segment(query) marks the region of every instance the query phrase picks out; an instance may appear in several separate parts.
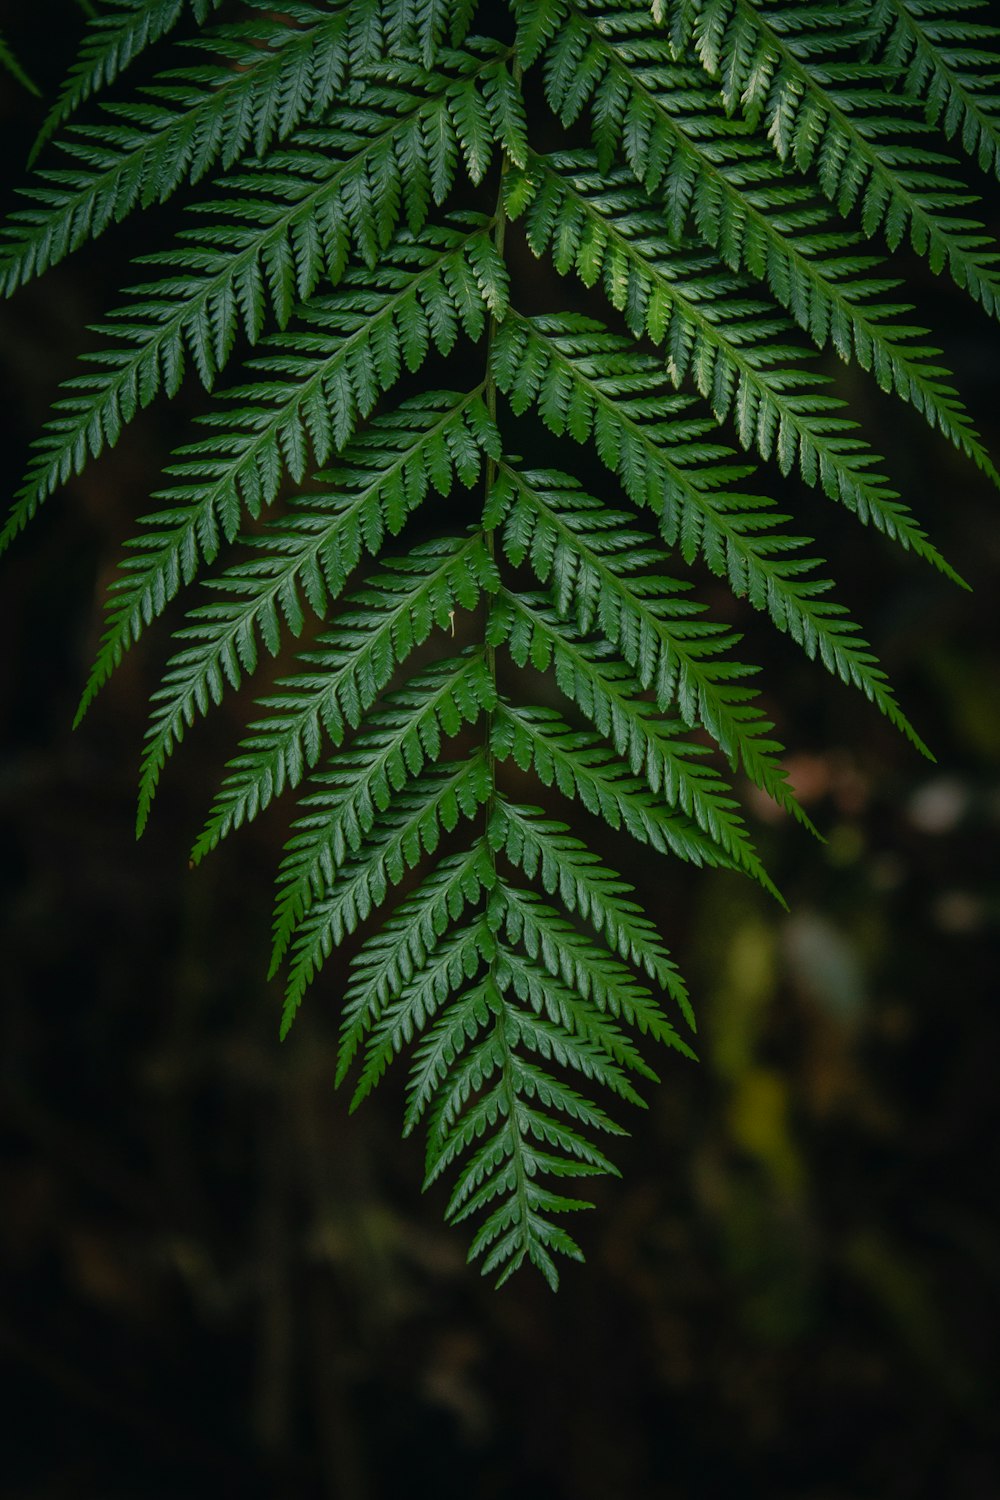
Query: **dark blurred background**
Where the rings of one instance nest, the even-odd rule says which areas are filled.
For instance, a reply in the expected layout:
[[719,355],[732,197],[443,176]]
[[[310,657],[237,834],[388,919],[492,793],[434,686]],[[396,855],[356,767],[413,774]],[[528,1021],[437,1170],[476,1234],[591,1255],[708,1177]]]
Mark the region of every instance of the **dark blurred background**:
[[[100,606],[118,551],[203,397],[193,384],[142,416],[118,447],[57,496],[0,566],[0,1250],[1,1496],[14,1500],[244,1496],[251,1500],[393,1500],[403,1493],[449,1500],[708,1500],[740,1494],[786,1500],[994,1500],[1000,1493],[995,1352],[1000,1254],[997,1123],[1000,730],[997,496],[969,465],[859,372],[835,371],[900,489],[974,592],[966,595],[815,496],[784,488],[892,676],[904,707],[938,757],[928,765],[868,707],[702,576],[700,596],[746,631],[801,799],[827,839],[820,845],[748,792],[748,818],[790,912],[737,876],[695,873],[606,844],[640,886],[689,980],[700,1017],[700,1066],[666,1057],[663,1080],[618,1156],[624,1179],[597,1184],[597,1211],[580,1219],[587,1267],[568,1266],[557,1297],[527,1271],[499,1294],[464,1264],[465,1236],[442,1226],[443,1192],[420,1196],[421,1146],[399,1140],[402,1070],[353,1119],[331,1085],[343,960],[329,962],[287,1044],[277,1044],[278,987],[265,982],[271,885],[289,814],[279,806],[192,873],[186,857],[248,710],[237,698],[191,735],[169,771],[147,836],[132,839],[134,780],[147,705],[178,617],[148,634],[75,734],[68,727],[100,630]],[[4,491],[12,493],[59,382],[128,275],[126,260],[178,226],[173,206],[109,235],[0,309]],[[956,289],[903,255],[897,259],[995,456],[1000,458],[1000,331]],[[0,25],[49,95],[72,54],[81,18],[69,2],[5,6]],[[4,178],[16,183],[42,107],[3,78]],[[573,284],[547,281],[524,259],[538,305],[572,306]],[[996,192],[983,211],[1000,232]]]

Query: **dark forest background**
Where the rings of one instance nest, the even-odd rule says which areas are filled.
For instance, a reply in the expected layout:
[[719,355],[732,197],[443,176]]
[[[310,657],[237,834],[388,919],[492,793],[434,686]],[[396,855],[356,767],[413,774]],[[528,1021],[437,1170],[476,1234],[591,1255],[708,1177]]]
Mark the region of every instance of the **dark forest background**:
[[[707,1500],[739,1494],[781,1500],[993,1500],[1000,1494],[996,1353],[1000,1255],[997,1089],[1000,892],[1000,501],[974,469],[860,373],[835,369],[903,494],[974,591],[966,595],[814,495],[784,486],[938,760],[928,765],[869,708],[703,577],[700,596],[746,630],[801,798],[827,839],[820,845],[750,794],[747,815],[790,914],[737,875],[703,874],[606,845],[638,885],[689,979],[700,1019],[700,1066],[672,1057],[618,1157],[624,1179],[597,1184],[598,1209],[579,1223],[588,1266],[567,1268],[557,1297],[528,1271],[498,1294],[464,1263],[466,1237],[442,1225],[443,1192],[420,1195],[421,1146],[399,1140],[402,1070],[352,1119],[331,1081],[344,960],[330,961],[285,1046],[276,1042],[280,989],[264,981],[272,881],[290,810],[280,805],[191,873],[186,856],[248,711],[247,696],[232,700],[187,740],[168,773],[146,837],[132,838],[134,779],[147,704],[179,616],[148,634],[75,734],[69,730],[118,550],[204,397],[195,384],[146,413],[113,451],[65,489],[0,565],[0,1014],[0,1495],[6,1500],[202,1500],[394,1500],[402,1494],[460,1500]],[[93,323],[131,278],[126,261],[177,228],[173,205],[111,233],[0,309],[4,492],[12,494],[48,406]],[[959,291],[902,254],[897,259],[996,458],[1000,457],[1000,331]],[[7,1],[0,25],[50,95],[70,58],[82,19],[68,0]],[[7,188],[18,183],[42,106],[4,77],[0,109]],[[549,280],[525,257],[520,266],[541,306],[573,305],[574,284]],[[1000,202],[984,180],[985,214],[1000,235]]]

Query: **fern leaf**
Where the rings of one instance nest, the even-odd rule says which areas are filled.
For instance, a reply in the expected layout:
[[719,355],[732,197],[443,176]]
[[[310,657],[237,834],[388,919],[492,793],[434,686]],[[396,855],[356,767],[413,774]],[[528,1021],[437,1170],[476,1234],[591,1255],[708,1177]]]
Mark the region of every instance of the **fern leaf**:
[[[622,1133],[600,1108],[538,1066],[525,1052],[552,1056],[553,1043],[567,1066],[582,1060],[605,1081],[618,1073],[599,1050],[545,1025],[541,1017],[515,1004],[505,991],[511,984],[510,966],[504,961],[464,998],[461,1036],[452,1036],[455,1048],[482,1026],[487,1036],[453,1068],[436,1097],[428,1143],[428,1183],[466,1152],[490,1129],[496,1132],[467,1162],[452,1193],[447,1212],[454,1223],[486,1209],[490,1211],[472,1243],[470,1259],[484,1255],[483,1273],[501,1270],[501,1283],[527,1258],[542,1270],[553,1288],[559,1278],[550,1249],[579,1259],[579,1247],[549,1216],[591,1206],[543,1187],[538,1180],[541,1172],[559,1178],[615,1170],[582,1130]],[[440,1036],[433,1031],[417,1064],[425,1062],[429,1045],[441,1046]],[[470,1097],[495,1077],[497,1082],[466,1110]]]
[[[415,1050],[411,1067],[403,1134],[412,1134],[448,1079],[452,1077],[464,1048],[489,1026],[491,1015],[490,1000],[496,991],[493,972],[489,972],[475,985],[465,986],[438,1018]],[[363,1027],[348,1047],[342,1071],[346,1073],[363,1033]],[[358,959],[359,966],[365,962],[363,952]],[[389,918],[387,930],[396,919]]]
[[446,37],[455,48],[465,40],[476,8],[475,0],[461,0],[452,4],[446,0],[390,0],[382,9],[386,32],[384,49],[390,53],[402,47],[416,50],[425,69],[440,64]]
[[[551,1250],[579,1259],[579,1246],[550,1216],[592,1206],[542,1186],[539,1175],[576,1176],[615,1170],[582,1130],[622,1133],[601,1109],[537,1065],[525,1052],[545,1053],[558,1037],[562,1059],[569,1065],[584,1055],[605,1081],[613,1076],[606,1062],[601,1070],[598,1051],[566,1045],[566,1032],[553,1032],[504,992],[512,984],[509,966],[502,960],[480,990],[471,992],[469,1022],[476,1024],[475,1006],[489,1019],[485,1039],[455,1065],[436,1099],[428,1140],[428,1184],[467,1152],[488,1130],[494,1133],[466,1162],[446,1211],[453,1223],[485,1210],[489,1212],[471,1244],[470,1259],[484,1256],[483,1273],[500,1272],[499,1285],[527,1259],[539,1268],[554,1289],[559,1282]],[[497,1082],[484,1093],[478,1093],[495,1078]],[[473,1093],[480,1096],[469,1106]]]
[[[351,1101],[351,1110],[355,1109],[380,1081],[390,1062],[437,1014],[440,1008],[463,983],[477,974],[483,962],[489,962],[494,949],[494,940],[485,918],[481,916],[477,921],[457,929],[431,951],[421,966],[413,971],[388,1004],[377,1015],[367,1015],[369,1037],[359,1079]],[[349,989],[345,1003],[350,1006],[352,993]]]
[[1000,177],[1000,80],[995,49],[1000,28],[973,18],[984,13],[984,0],[878,0],[871,17],[871,31],[876,34],[879,61],[900,83],[902,91],[923,105],[927,124],[942,128],[946,137],[959,143],[984,171]]
[[40,91],[37,85],[24,68],[16,54],[7,41],[2,32],[0,32],[0,67],[8,73],[26,90],[37,97],[40,97]]
[[[514,949],[502,947],[502,967],[519,999],[528,1000],[538,1018],[533,1023],[538,1052],[590,1077],[600,1074],[600,1081],[627,1102],[644,1108],[644,1102],[629,1080],[629,1072],[655,1082],[656,1075],[620,1027],[585,1002],[558,978]],[[488,981],[468,989],[441,1014],[416,1052],[410,1076],[404,1134],[412,1133],[423,1117],[466,1044],[488,1020],[485,998]]]
[[[494,344],[495,378],[518,414],[534,403],[552,432],[583,442],[593,433],[601,461],[618,474],[632,501],[655,511],[667,545],[678,544],[688,561],[701,552],[710,568],[759,609],[766,609],[775,625],[847,683],[857,686],[926,755],[928,751],[898,706],[884,673],[843,608],[827,598],[829,582],[805,576],[819,565],[799,555],[808,543],[783,531],[772,537],[765,531],[772,502],[727,488],[752,470],[734,465],[729,450],[705,442],[711,427],[678,419],[691,409],[686,399],[663,393],[658,366],[594,321],[573,316],[529,320],[510,312]],[[788,517],[772,515],[771,525],[781,526]]]
[[444,738],[455,736],[496,705],[495,689],[481,650],[472,650],[464,657],[435,664],[413,678],[405,690],[387,697],[384,707],[369,719],[367,729],[355,739],[349,755],[338,757],[335,768],[312,779],[318,790],[302,800],[303,815],[299,818],[279,874],[280,892],[276,907],[271,973],[276,971],[293,932],[308,911],[316,894],[334,881],[336,870],[353,854],[359,853],[380,812],[385,812],[393,797],[439,758]]
[[[428,1129],[426,1186],[430,1184],[467,1149],[503,1111],[501,1106],[504,1064],[512,1062],[509,1045],[520,1037],[522,1010],[509,1004],[506,993],[513,988],[513,977],[506,953],[502,954],[484,989],[492,1025],[485,1039],[460,1060],[436,1095]],[[613,1135],[625,1132],[597,1106],[524,1062],[516,1070],[528,1095],[541,1096],[545,1102],[557,1104],[571,1118]],[[499,1072],[501,1076],[499,1087],[490,1090],[461,1118],[471,1096]],[[501,1017],[505,1022],[505,1036],[498,1035],[497,1022]]]
[[488,111],[495,138],[511,163],[518,167],[525,167],[528,161],[527,124],[523,98],[505,62],[502,58],[484,76],[484,89]]
[[[229,833],[264,810],[285,787],[295,787],[318,760],[325,739],[339,746],[388,684],[397,666],[435,630],[448,631],[456,608],[473,609],[482,591],[497,588],[496,568],[478,533],[465,538],[448,538],[415,547],[406,558],[386,563],[387,571],[374,575],[350,602],[353,608],[338,617],[334,627],[300,657],[307,670],[276,685],[281,691],[261,701],[269,716],[250,725],[251,736],[243,741],[205,827],[191,854],[196,864]],[[140,808],[140,829],[148,808]]]
[[[641,1107],[658,1048],[691,1056],[692,1005],[663,936],[601,850],[626,835],[656,854],[752,877],[777,896],[736,800],[739,771],[805,825],[737,630],[708,617],[684,570],[700,565],[924,748],[798,522],[753,485],[752,451],[957,579],[885,478],[862,426],[814,358],[831,349],[916,410],[996,484],[1000,480],[933,342],[873,239],[913,247],[992,310],[1000,287],[1000,259],[939,145],[952,139],[990,171],[1000,164],[999,32],[980,22],[977,0],[883,0],[837,7],[812,0],[511,0],[470,36],[476,0],[247,0],[216,18],[216,0],[107,0],[43,128],[62,160],[39,174],[6,230],[0,284],[8,292],[119,221],[215,174],[212,188],[192,191],[173,242],[149,241],[123,303],[94,326],[95,350],[61,392],[0,538],[1,551],[59,486],[114,442],[139,411],[195,374],[211,397],[193,437],[177,450],[110,590],[104,634],[80,713],[139,636],[189,583],[206,586],[185,609],[150,714],[138,789],[140,831],[167,761],[195,722],[253,679],[255,707],[192,851],[195,862],[287,791],[297,793],[275,897],[271,972],[286,966],[282,1036],[334,947],[352,947],[335,1072],[359,1104],[406,1053],[405,1133],[426,1131],[425,1185],[450,1179],[445,1218],[471,1227],[470,1258],[500,1281],[530,1262],[556,1287],[559,1257],[583,1258],[564,1216],[587,1208],[585,1180],[617,1171],[606,1144],[625,1130],[604,1106]],[[577,277],[584,311],[527,316],[510,304],[508,275],[527,283],[532,308],[550,307],[551,274]],[[107,91],[148,48],[152,83],[120,104]],[[571,443],[594,455],[610,478],[583,486],[564,470]],[[240,385],[222,390],[221,373],[249,349]],[[188,65],[167,70],[173,37],[189,47]],[[588,315],[604,298],[618,332]],[[560,798],[581,805],[576,821],[559,821]]]
[[346,864],[323,894],[315,898],[299,927],[293,946],[282,1016],[282,1035],[287,1035],[303,995],[334,946],[338,945],[385,899],[390,886],[399,884],[425,853],[434,853],[443,831],[452,831],[461,817],[472,818],[492,794],[493,782],[486,756],[481,751],[466,760],[429,769],[411,792],[403,794],[376,826],[366,844],[363,857]]
[[111,343],[85,358],[88,372],[65,381],[0,540],[0,552],[50,494],[119,436],[122,429],[161,392],[176,394],[190,360],[208,390],[229,361],[238,333],[257,344],[269,314],[285,328],[299,300],[310,298],[324,279],[339,283],[353,246],[370,267],[386,252],[402,213],[412,235],[423,229],[430,200],[429,178],[433,168],[436,194],[442,196],[452,187],[454,157],[432,158],[433,120],[454,113],[456,90],[481,86],[498,66],[486,57],[451,57],[460,76],[439,75],[437,88],[422,95],[385,87],[365,94],[364,105],[335,112],[324,128],[297,132],[289,146],[223,181],[228,196],[193,205],[194,211],[214,221],[182,232],[176,249],[140,257],[138,264],[162,267],[168,275],[130,289],[140,300],[127,303],[92,331]]
[[575,634],[545,607],[544,600],[503,591],[492,605],[492,612],[503,619],[505,643],[516,664],[522,668],[529,662],[540,671],[552,670],[560,690],[581,709],[597,730],[613,744],[618,756],[640,782],[693,820],[725,856],[776,894],[747,833],[728,784],[702,759],[708,749],[683,736],[680,723],[663,719],[654,707],[643,701],[638,683],[604,644],[593,645]]
[[539,809],[519,806],[501,798],[495,804],[489,830],[490,842],[530,879],[537,876],[547,894],[557,894],[568,911],[588,920],[620,958],[641,968],[680,1005],[693,1030],[694,1020],[683,981],[650,921],[630,896],[633,889],[563,824],[547,819]]
[[738,868],[738,862],[702,831],[692,819],[667,807],[662,799],[650,793],[643,781],[633,776],[598,735],[572,730],[553,709],[514,707],[504,703],[494,715],[490,749],[500,761],[511,759],[523,770],[534,769],[544,786],[554,786],[566,797],[579,800],[588,811],[602,818],[613,829],[624,828],[630,835],[661,853],[670,853],[697,866]]
[[723,656],[739,644],[739,636],[727,627],[700,618],[704,607],[686,597],[691,585],[650,570],[668,566],[667,557],[649,536],[635,530],[634,516],[610,510],[568,476],[550,471],[522,471],[503,465],[497,487],[503,491],[505,553],[516,566],[527,556],[541,583],[550,583],[553,608],[585,634],[596,628],[631,667],[643,689],[652,689],[662,712],[675,706],[687,727],[704,727],[735,767],[738,761],[753,781],[807,827],[812,827],[789,787],[785,771],[778,760],[772,725],[753,704],[754,691],[743,684],[758,670]]
[[550,38],[558,33],[567,22],[567,13],[570,8],[568,0],[515,0],[512,5],[517,21],[516,52],[521,68],[528,69],[534,64]]
[[642,196],[634,190],[610,191],[597,171],[566,179],[550,169],[546,184],[555,190],[537,203],[526,230],[536,256],[553,245],[556,269],[564,273],[575,268],[577,242],[587,230],[587,279],[601,277],[610,302],[624,314],[634,336],[647,332],[666,349],[668,374],[678,387],[689,373],[721,422],[733,413],[741,441],[767,458],[774,454],[786,475],[796,464],[852,509],[887,530],[896,517],[886,518],[886,502],[896,498],[870,466],[878,461],[857,438],[857,425],[841,417],[843,403],[826,395],[821,378],[789,363],[803,354],[786,342],[792,326],[752,294],[749,284],[727,275],[714,260],[680,250],[659,233],[657,215],[641,211]]
[[[831,341],[843,359],[854,356],[885,390],[895,390],[974,461],[997,484],[998,476],[924,329],[909,323],[910,306],[884,300],[898,283],[875,275],[882,264],[860,237],[831,224],[828,210],[816,204],[812,186],[792,179],[763,136],[726,114],[717,93],[701,84],[689,66],[673,63],[676,51],[669,38],[651,33],[647,16],[640,8],[598,9],[572,17],[549,55],[545,89],[551,106],[567,125],[591,102],[599,171],[608,183],[616,181],[610,163],[620,149],[634,178],[655,202],[671,241],[678,240],[689,223],[732,271],[745,271],[759,279],[820,350]],[[509,196],[520,212],[520,200],[538,190],[512,178]],[[578,271],[592,282],[597,273],[590,266],[585,236],[578,252]],[[766,71],[756,81],[767,87]]]
[[633,974],[601,945],[592,942],[531,892],[502,882],[490,901],[502,911],[503,930],[512,943],[522,944],[530,958],[539,960],[550,975],[558,977],[599,1009],[657,1041],[693,1057],[686,1043],[679,1037],[647,989]]
[[[186,10],[185,0],[110,0],[110,8],[91,17],[77,58],[71,67],[57,99],[50,109],[36,139],[28,163],[33,163],[45,143],[83,103],[115,80],[144,51],[171,32]],[[220,0],[191,0],[190,7],[195,19],[201,24],[218,5]]]
[[[484,962],[489,963],[495,953],[495,941],[483,914],[472,922],[458,927],[433,946],[381,1006],[362,1012],[367,1043],[358,1081],[351,1102],[351,1110],[355,1109],[379,1082],[389,1064],[435,1017],[439,1010],[466,981],[476,976]],[[346,998],[346,1012],[356,1005],[359,995],[350,986]],[[350,1047],[353,1031],[348,1031],[342,1040]],[[363,976],[361,983],[362,994],[368,989]],[[355,1019],[355,1029],[360,1031],[360,1020]]]
[[154,705],[140,773],[140,800],[144,818],[166,760],[196,717],[221,700],[227,684],[235,688],[258,666],[258,639],[272,657],[278,653],[286,630],[298,637],[305,623],[304,603],[320,620],[341,592],[364,551],[377,556],[387,533],[398,534],[410,512],[422,503],[431,485],[441,496],[450,493],[454,471],[465,486],[474,484],[480,472],[481,443],[490,439],[491,423],[477,391],[463,396],[451,392],[414,399],[372,424],[371,433],[346,451],[344,468],[320,477],[339,486],[331,493],[309,496],[308,505],[244,544],[255,554],[248,562],[235,564],[208,585],[229,597],[187,612],[188,623],[174,638],[185,643],[168,663]]
[[[657,1077],[626,1030],[602,1008],[565,981],[542,962],[509,945],[501,944],[502,965],[517,998],[528,1001],[536,1016],[528,1024],[535,1043],[534,1048],[545,1060],[552,1060],[602,1084],[627,1102],[643,1109],[646,1104],[629,1079],[629,1073],[657,1083]],[[522,1015],[522,1035],[529,1034]]]
[[104,106],[109,119],[100,125],[75,125],[59,142],[72,165],[35,173],[40,185],[21,191],[35,206],[15,212],[4,230],[5,248],[0,264],[0,285],[6,295],[126,217],[133,209],[164,201],[186,182],[198,182],[218,161],[228,168],[247,152],[260,156],[272,141],[283,139],[300,123],[318,116],[343,87],[350,60],[349,5],[331,12],[295,0],[282,20],[262,18],[221,28],[196,44],[216,59],[197,66],[170,71],[145,90],[139,103]]
[[[142,519],[150,530],[136,539],[109,596],[107,628],[78,712],[79,717],[147,623],[161,613],[183,583],[191,580],[201,560],[213,563],[223,542],[235,540],[244,508],[255,519],[275,498],[286,473],[298,485],[307,475],[311,456],[317,467],[348,443],[359,420],[371,411],[379,395],[397,381],[404,367],[417,370],[432,346],[448,352],[461,328],[473,338],[481,333],[488,313],[499,307],[505,282],[479,224],[464,233],[445,228],[413,241],[406,235],[378,285],[367,272],[349,275],[339,290],[303,309],[303,331],[269,340],[265,353],[249,363],[272,378],[229,393],[227,399],[239,405],[202,418],[203,425],[222,430],[221,435],[181,448],[167,474],[184,482],[153,495],[169,507]],[[450,484],[452,461],[448,433],[431,432],[427,454],[438,486]],[[452,428],[451,442],[461,442],[460,434]]]
[[1000,255],[981,224],[963,213],[976,199],[952,173],[952,160],[931,148],[906,99],[886,95],[887,74],[876,66],[811,60],[836,51],[842,41],[843,12],[823,5],[769,6],[766,11],[746,0],[706,0],[695,24],[695,48],[707,73],[719,82],[726,108],[744,108],[752,123],[762,122],[781,161],[792,159],[801,170],[813,167],[824,195],[845,215],[858,207],[866,234],[882,231],[891,249],[908,239],[915,252],[926,256],[933,272],[945,270],[991,314],[1000,305]]
[[[476,839],[465,853],[443,857],[414,893],[390,915],[380,929],[367,940],[352,962],[352,979],[342,1018],[336,1082],[342,1083],[371,1024],[417,969],[422,966],[449,926],[495,884],[495,865],[484,839]],[[287,923],[289,930],[298,922],[298,914],[288,923],[284,891],[280,899],[276,924],[276,954],[284,940],[283,926]],[[332,884],[334,873],[332,865],[324,878]],[[290,870],[297,853],[293,849],[287,866]]]

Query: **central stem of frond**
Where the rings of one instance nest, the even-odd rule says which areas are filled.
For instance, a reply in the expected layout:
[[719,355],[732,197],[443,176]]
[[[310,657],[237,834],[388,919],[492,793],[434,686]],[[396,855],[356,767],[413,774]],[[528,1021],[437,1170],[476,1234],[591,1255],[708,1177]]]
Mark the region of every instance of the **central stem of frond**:
[[[486,338],[484,401],[492,423],[496,428],[497,408],[497,387],[493,369],[493,348],[499,324],[497,315],[494,310],[490,316]],[[505,202],[505,186],[508,163],[507,155],[501,151],[497,197],[494,215],[493,241],[499,260],[503,261],[507,221]],[[484,809],[487,833],[491,822],[496,798],[496,764],[493,748],[494,711],[491,707],[486,716],[485,725],[487,763],[489,768],[491,791]],[[496,658],[495,647],[490,638],[491,605],[487,596],[485,625],[486,635],[486,664],[495,699],[497,690]],[[487,506],[497,479],[498,467],[496,459],[488,455],[486,459],[483,504]],[[484,524],[482,530],[484,543],[491,559],[496,559],[495,529]],[[520,69],[515,66],[515,81],[520,84]],[[495,853],[491,848],[491,860],[494,871],[496,867]],[[490,966],[492,971],[495,963],[493,959]]]

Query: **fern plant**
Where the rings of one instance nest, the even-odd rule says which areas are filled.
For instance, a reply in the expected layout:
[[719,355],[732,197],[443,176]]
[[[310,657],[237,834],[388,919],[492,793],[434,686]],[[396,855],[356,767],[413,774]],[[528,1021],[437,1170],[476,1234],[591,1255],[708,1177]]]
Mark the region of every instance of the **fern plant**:
[[[640,1105],[661,1047],[692,1055],[689,995],[661,935],[602,853],[602,822],[666,858],[738,871],[774,891],[741,812],[733,777],[744,776],[805,825],[736,630],[709,617],[684,571],[701,563],[837,678],[857,688],[922,750],[870,646],[836,595],[802,523],[768,495],[775,466],[792,494],[815,490],[955,580],[816,357],[828,347],[919,413],[995,483],[1000,480],[928,332],[918,325],[888,257],[904,243],[993,314],[1000,304],[1000,263],[953,153],[994,174],[1000,169],[999,37],[967,0],[784,4],[766,0],[460,0],[289,0],[278,12],[261,0],[220,11],[213,0],[112,0],[89,22],[80,54],[38,134],[43,164],[6,227],[0,280],[8,295],[123,219],[187,189],[177,238],[150,250],[55,403],[2,534],[1,546],[153,400],[175,396],[189,370],[209,393],[197,432],[176,454],[120,564],[81,715],[144,630],[189,589],[151,712],[140,777],[140,832],[167,762],[192,724],[281,653],[286,666],[257,705],[193,848],[197,862],[283,793],[296,805],[278,878],[271,973],[286,972],[283,1035],[334,946],[354,943],[336,1070],[361,1102],[400,1054],[410,1066],[404,1130],[426,1132],[426,1182],[450,1179],[449,1219],[476,1221],[469,1254],[502,1280],[527,1260],[557,1285],[556,1255],[581,1256],[563,1216],[586,1205],[576,1180],[614,1171],[604,1139],[623,1133],[614,1104]],[[589,314],[534,306],[530,255],[581,283]],[[148,81],[130,94],[123,74],[149,48]]]

